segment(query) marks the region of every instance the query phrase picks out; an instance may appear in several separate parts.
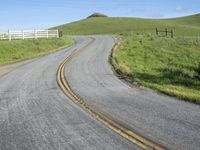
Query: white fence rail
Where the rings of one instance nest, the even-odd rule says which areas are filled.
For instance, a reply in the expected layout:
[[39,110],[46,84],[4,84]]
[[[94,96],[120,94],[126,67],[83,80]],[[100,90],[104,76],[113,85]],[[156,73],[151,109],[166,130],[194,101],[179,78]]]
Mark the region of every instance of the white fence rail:
[[8,40],[12,41],[11,40],[21,39],[25,40],[23,39],[31,39],[46,38],[57,38],[59,37],[59,33],[58,30],[22,30],[14,31],[8,30],[8,32],[6,33],[1,34],[0,32],[0,40]]

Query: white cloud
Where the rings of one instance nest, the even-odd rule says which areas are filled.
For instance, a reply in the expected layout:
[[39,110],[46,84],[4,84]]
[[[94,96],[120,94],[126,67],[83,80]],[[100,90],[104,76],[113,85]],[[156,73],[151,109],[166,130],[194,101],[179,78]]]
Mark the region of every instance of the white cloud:
[[183,13],[187,12],[187,9],[186,9],[180,5],[179,4],[176,8],[176,12]]

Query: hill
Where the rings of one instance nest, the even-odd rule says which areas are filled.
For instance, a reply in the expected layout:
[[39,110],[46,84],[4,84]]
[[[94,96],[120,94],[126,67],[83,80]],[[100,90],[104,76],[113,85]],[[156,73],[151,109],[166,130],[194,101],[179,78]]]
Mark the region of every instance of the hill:
[[61,25],[53,28],[56,28],[60,30],[62,30],[65,34],[72,35],[76,35],[97,34],[124,34],[132,32],[149,32],[154,33],[156,27],[160,29],[164,29],[167,28],[172,29],[175,31],[175,35],[179,35],[196,36],[200,33],[200,13],[195,15],[185,17],[168,19],[150,19],[134,18],[130,18],[98,17],[89,17],[89,18],[74,22],[67,24]]
[[199,27],[200,25],[200,14],[197,14],[189,16],[178,18],[174,18],[174,20],[176,20],[181,23],[188,25],[197,26]]

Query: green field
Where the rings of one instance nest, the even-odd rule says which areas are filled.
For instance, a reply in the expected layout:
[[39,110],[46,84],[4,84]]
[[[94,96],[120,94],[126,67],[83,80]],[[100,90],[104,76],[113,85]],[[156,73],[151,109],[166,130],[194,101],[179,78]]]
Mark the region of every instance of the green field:
[[51,39],[41,39],[23,40],[4,41],[0,41],[0,65],[5,64],[13,63],[37,57],[37,56],[41,56],[64,48],[69,46],[73,44],[75,42],[71,39],[67,38],[53,38]]
[[63,31],[65,35],[80,35],[101,34],[129,34],[130,32],[137,33],[150,33],[154,34],[155,32],[155,28],[162,29],[162,30],[166,28],[173,29],[175,33],[175,36],[196,36],[200,35],[200,14],[196,14],[198,15],[193,15],[191,16],[178,18],[168,19],[152,19],[130,18],[123,18],[101,17],[95,17],[89,18],[63,25],[55,27],[54,28],[54,29],[58,29]]
[[157,37],[150,34],[146,34],[142,35],[141,34],[137,35],[130,35],[123,40],[120,44],[118,48],[113,52],[111,61],[116,71],[123,76],[129,77],[132,81],[144,86],[149,87],[170,95],[176,96],[180,98],[198,103],[200,103],[200,65],[199,67],[200,59],[200,39],[194,38],[195,39],[173,38],[175,39]]

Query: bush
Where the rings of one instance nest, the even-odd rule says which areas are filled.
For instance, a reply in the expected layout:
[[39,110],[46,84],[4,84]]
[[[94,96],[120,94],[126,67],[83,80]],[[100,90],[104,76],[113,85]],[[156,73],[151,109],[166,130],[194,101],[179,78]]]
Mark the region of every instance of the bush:
[[200,78],[200,62],[199,62],[197,70],[198,75]]
[[100,17],[109,17],[105,15],[100,13],[95,13],[87,17],[87,18]]

